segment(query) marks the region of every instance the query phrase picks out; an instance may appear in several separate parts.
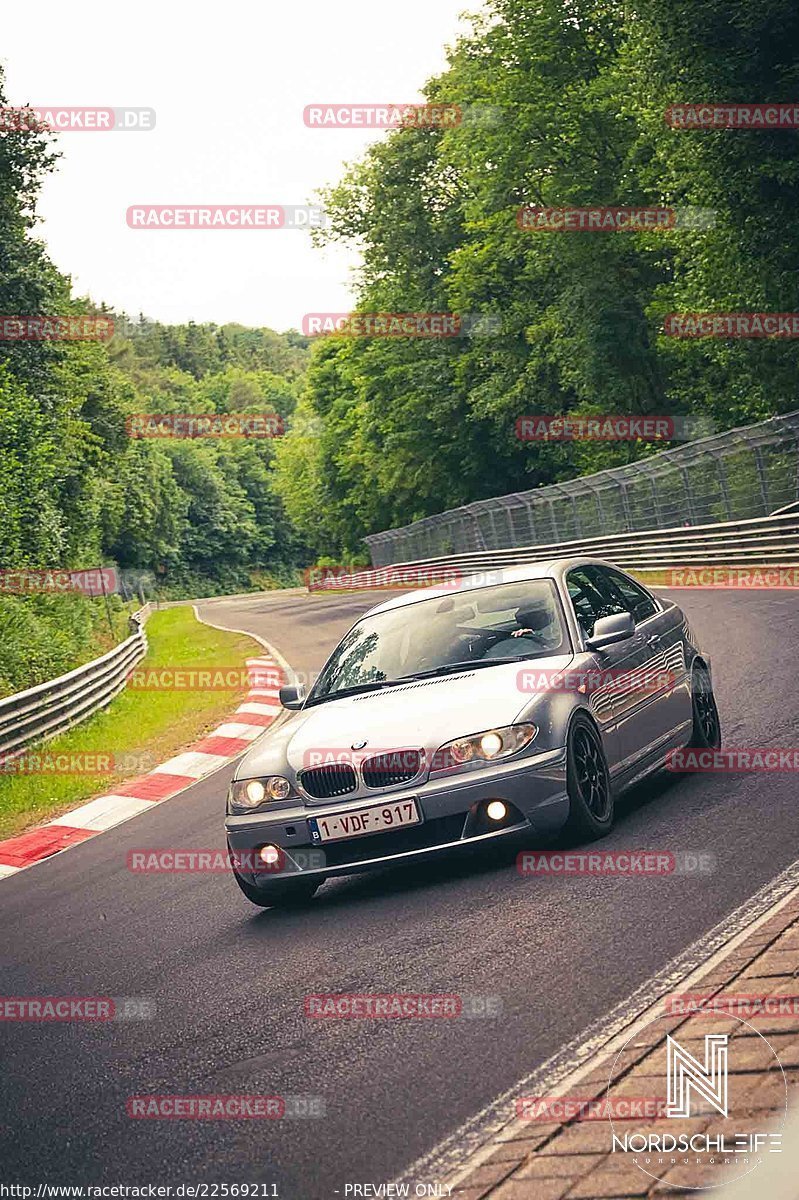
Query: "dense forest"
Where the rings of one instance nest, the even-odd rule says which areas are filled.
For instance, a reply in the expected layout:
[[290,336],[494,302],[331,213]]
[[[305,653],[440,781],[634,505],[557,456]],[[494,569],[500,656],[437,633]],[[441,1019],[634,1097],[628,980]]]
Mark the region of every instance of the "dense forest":
[[[799,238],[796,227],[799,133],[795,128],[691,128],[666,120],[670,105],[791,100],[799,94],[799,6],[788,0],[489,0],[484,13],[450,53],[448,69],[425,90],[430,104],[455,105],[480,118],[390,131],[323,196],[331,219],[326,236],[358,246],[363,254],[357,305],[359,311],[484,313],[501,326],[493,336],[429,339],[332,336],[318,339],[299,409],[304,425],[278,447],[278,483],[288,514],[316,550],[340,546],[356,552],[364,535],[474,500],[556,482],[664,448],[656,443],[520,442],[515,435],[516,418],[537,413],[700,415],[720,430],[797,408],[795,339],[684,339],[663,334],[668,313],[799,310]],[[520,207],[666,205],[679,213],[712,213],[708,227],[606,232],[546,232],[518,226]]]
[[[139,414],[275,413],[283,426],[294,410],[308,352],[302,337],[234,326],[167,326],[104,311],[118,332],[107,342],[0,343],[0,414],[0,466],[4,504],[0,513],[0,559],[4,567],[85,566],[113,560],[130,581],[149,576],[168,593],[226,590],[249,587],[254,575],[288,576],[302,551],[274,490],[274,438],[159,438],[130,436]],[[63,295],[57,302],[60,313],[82,307]],[[31,284],[19,274],[19,289]],[[65,283],[54,275],[56,288]]]
[[[665,336],[663,318],[677,311],[799,310],[799,240],[795,228],[799,131],[676,127],[664,115],[678,103],[784,100],[799,92],[799,9],[790,0],[671,0],[490,0],[450,52],[447,69],[425,87],[430,104],[460,106],[478,119],[390,130],[321,197],[331,219],[315,237],[350,243],[361,251],[356,308],[362,312],[456,312],[490,317],[483,332],[443,338],[318,336],[226,325],[165,325],[116,313],[117,331],[109,342],[0,341],[0,567],[89,566],[102,561],[151,575],[169,595],[238,589],[283,580],[317,556],[362,556],[364,535],[472,500],[559,481],[662,448],[645,442],[520,442],[514,431],[519,416],[541,413],[702,414],[722,429],[795,408],[796,341],[785,339],[688,339]],[[11,314],[106,312],[101,297],[77,299],[36,236],[36,197],[42,177],[57,164],[56,140],[45,132],[0,131],[0,313]],[[518,211],[525,206],[655,205],[714,213],[709,227],[606,232],[549,232],[520,227]],[[282,416],[288,433],[273,440],[137,440],[128,436],[131,413],[266,412]]]
[[[274,487],[274,439],[217,439],[177,440],[129,437],[129,420],[134,414],[275,413],[286,422],[294,409],[308,354],[303,337],[235,326],[167,326],[108,313],[116,331],[110,342],[20,343],[0,349],[0,526],[0,695],[53,677],[127,636],[122,600],[111,596],[111,615],[103,600],[46,591],[20,594],[20,568],[50,569],[59,566],[82,568],[114,561],[124,596],[156,597],[213,594],[297,582],[297,565],[308,560],[308,552],[291,527]],[[41,298],[42,310],[64,312],[89,307],[69,301],[65,283],[39,255],[26,262],[21,258],[4,277],[6,311],[20,312],[32,280],[53,288],[54,298]]]

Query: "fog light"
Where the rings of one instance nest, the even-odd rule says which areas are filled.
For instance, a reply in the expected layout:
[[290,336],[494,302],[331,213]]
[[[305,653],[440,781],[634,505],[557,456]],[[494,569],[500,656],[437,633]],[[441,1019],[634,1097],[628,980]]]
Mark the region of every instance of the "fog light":
[[264,845],[259,852],[259,856],[263,863],[269,866],[275,866],[280,860],[281,856],[281,852],[277,846],[271,845]]
[[494,800],[489,803],[486,808],[486,812],[489,819],[498,822],[504,820],[507,815],[507,807],[502,801]]

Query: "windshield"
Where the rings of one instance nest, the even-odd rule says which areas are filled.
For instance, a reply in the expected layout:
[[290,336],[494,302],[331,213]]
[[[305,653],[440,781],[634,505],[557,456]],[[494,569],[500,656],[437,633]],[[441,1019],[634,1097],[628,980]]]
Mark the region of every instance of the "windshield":
[[570,652],[570,645],[553,580],[536,579],[498,585],[418,602],[365,618],[350,630],[330,658],[309,695],[308,704],[352,692],[383,687],[405,680],[454,672],[460,669],[492,666],[504,661],[521,660]]

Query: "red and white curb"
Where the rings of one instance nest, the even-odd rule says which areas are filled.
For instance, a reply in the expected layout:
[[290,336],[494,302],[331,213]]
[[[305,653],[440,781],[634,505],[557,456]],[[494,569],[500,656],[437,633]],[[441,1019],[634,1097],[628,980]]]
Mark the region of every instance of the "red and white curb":
[[[155,768],[150,773],[119,784],[113,792],[101,795],[42,826],[0,843],[0,880],[113,827],[173,796],[214,772],[247,749],[274,721],[282,710],[279,699],[279,686],[258,682],[247,694],[244,700],[227,721],[181,753]],[[266,673],[278,677],[288,665],[278,659],[277,651],[245,660],[249,671],[259,679]]]

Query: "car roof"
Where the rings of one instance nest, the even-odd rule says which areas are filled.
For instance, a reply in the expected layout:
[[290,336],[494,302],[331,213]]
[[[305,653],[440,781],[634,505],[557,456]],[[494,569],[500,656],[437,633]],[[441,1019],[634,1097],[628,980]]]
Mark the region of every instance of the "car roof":
[[[373,607],[363,614],[359,619],[426,600],[441,597],[452,597],[479,589],[520,581],[550,578],[558,582],[569,569],[592,564],[622,570],[606,560],[584,557],[553,558],[541,562],[480,570],[463,567],[463,580],[458,587],[421,587],[392,598]],[[399,573],[415,569],[409,564],[397,563],[380,569],[381,572],[395,570]],[[458,571],[457,562],[451,566],[443,561],[438,569],[442,571]]]

